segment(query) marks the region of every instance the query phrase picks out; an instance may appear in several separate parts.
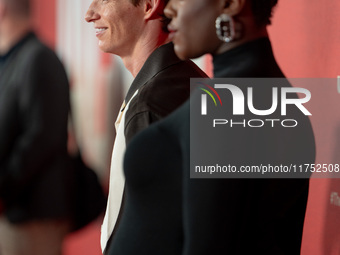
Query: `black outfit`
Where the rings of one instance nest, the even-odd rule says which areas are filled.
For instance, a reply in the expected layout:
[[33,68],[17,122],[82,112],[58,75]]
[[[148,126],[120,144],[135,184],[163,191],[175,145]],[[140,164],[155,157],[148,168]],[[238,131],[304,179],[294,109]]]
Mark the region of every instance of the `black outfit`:
[[[153,123],[167,116],[185,102],[190,97],[190,77],[203,78],[208,76],[190,60],[184,61],[179,59],[174,52],[174,46],[171,42],[157,48],[149,57],[146,61],[131,85],[125,99],[127,106],[124,125],[124,137],[123,144],[119,142],[119,130],[117,133],[113,154],[115,154],[117,148],[121,151],[125,151],[125,147],[135,135]],[[110,183],[110,188],[108,201],[108,205],[102,229],[102,237],[106,230],[106,225],[112,222],[116,223],[116,218],[113,217],[115,212],[119,211],[121,204],[117,202],[121,197],[122,190],[117,188],[115,181],[120,180],[119,174],[123,174],[122,164],[116,164],[114,156],[111,162]],[[115,233],[111,231],[107,231],[110,236],[103,253],[106,254],[112,239]],[[116,210],[110,209],[114,207]]]
[[[271,254],[299,254],[309,185],[309,179],[190,179],[189,174],[190,152],[189,127],[190,129],[189,101],[167,118],[142,132],[133,139],[127,148],[124,164],[126,179],[126,188],[127,198],[124,213],[109,253],[113,255],[126,254],[183,254],[187,255],[226,254]],[[303,129],[279,129],[280,133],[264,129],[264,133],[255,133],[236,130],[226,135],[228,142],[225,143],[226,155],[231,162],[258,160],[268,158],[273,162],[313,163],[315,158],[315,149],[314,138],[309,119],[295,113]],[[214,58],[214,69],[216,77],[284,77],[275,61],[269,40],[262,38],[238,47]],[[277,144],[283,145],[278,149]]]
[[13,224],[35,219],[66,218],[70,216],[72,208],[72,202],[70,198],[72,187],[70,176],[70,162],[67,155],[67,126],[69,107],[69,86],[65,70],[55,53],[42,44],[33,33],[29,33],[4,56],[0,57],[0,170],[0,198],[4,204],[6,216]]

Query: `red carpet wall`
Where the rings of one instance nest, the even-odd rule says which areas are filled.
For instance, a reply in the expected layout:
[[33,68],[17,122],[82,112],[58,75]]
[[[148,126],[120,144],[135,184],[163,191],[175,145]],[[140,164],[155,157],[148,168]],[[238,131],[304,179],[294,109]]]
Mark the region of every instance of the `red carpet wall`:
[[334,0],[321,1],[301,0],[279,0],[278,7],[275,13],[273,21],[273,25],[270,30],[271,37],[275,48],[275,54],[279,61],[287,76],[292,77],[335,77],[340,74],[340,49],[339,45],[340,41],[340,1]]
[[51,46],[50,47],[54,48],[56,43],[56,1],[58,0],[51,0],[47,1],[39,0],[30,0],[33,4],[33,11],[34,23],[39,36],[43,38],[45,42],[49,44]]
[[[279,63],[287,77],[325,77],[336,78],[340,73],[340,1],[334,0],[321,1],[301,0],[279,0],[279,4],[273,20],[273,25],[270,30],[270,36],[272,40],[275,54]],[[334,179],[312,179],[304,231],[302,250],[302,255],[340,255],[340,180]],[[317,162],[320,158],[328,160],[320,163],[340,163],[340,95],[335,87],[325,87],[321,85],[317,93],[312,95],[314,103],[313,110],[317,111],[320,105],[327,106],[328,111],[322,113],[323,117],[312,122],[317,139]]]

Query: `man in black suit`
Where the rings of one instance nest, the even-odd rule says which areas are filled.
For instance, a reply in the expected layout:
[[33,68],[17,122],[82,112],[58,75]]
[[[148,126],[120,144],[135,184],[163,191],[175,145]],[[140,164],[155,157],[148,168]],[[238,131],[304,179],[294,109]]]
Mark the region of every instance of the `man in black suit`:
[[68,230],[69,221],[72,209],[70,171],[67,153],[67,126],[69,106],[69,86],[65,70],[55,54],[38,40],[32,31],[29,0],[0,0],[0,199],[4,208],[0,217],[0,251],[2,255],[11,254],[60,255],[62,241]]
[[135,78],[125,98],[120,114],[117,119],[116,124],[117,134],[113,151],[111,165],[109,198],[105,217],[102,228],[101,245],[104,252],[108,250],[108,242],[112,235],[120,210],[123,197],[124,179],[122,168],[122,161],[125,147],[136,134],[154,122],[166,116],[180,105],[190,96],[190,77],[207,77],[200,69],[190,61],[182,61],[174,54],[173,44],[169,42],[167,26],[168,21],[162,12],[168,0],[123,0],[119,1],[113,0],[104,1],[100,0],[93,0],[85,18],[87,22],[93,22],[101,50],[120,56],[125,66]]

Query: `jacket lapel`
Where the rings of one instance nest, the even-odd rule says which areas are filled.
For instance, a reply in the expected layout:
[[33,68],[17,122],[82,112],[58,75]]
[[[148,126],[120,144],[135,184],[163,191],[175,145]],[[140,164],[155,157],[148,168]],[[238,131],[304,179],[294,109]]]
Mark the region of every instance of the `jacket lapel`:
[[129,89],[124,102],[128,102],[138,89],[144,85],[152,78],[158,74],[161,71],[168,67],[182,61],[176,56],[174,50],[174,46],[172,42],[167,44],[163,45],[154,51],[147,60],[144,64],[142,68],[134,80]]

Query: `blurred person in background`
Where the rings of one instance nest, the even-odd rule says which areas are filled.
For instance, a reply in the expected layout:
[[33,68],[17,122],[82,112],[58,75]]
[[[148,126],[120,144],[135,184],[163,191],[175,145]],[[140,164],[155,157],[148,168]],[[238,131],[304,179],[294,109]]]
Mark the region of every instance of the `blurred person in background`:
[[[136,135],[127,147],[124,163],[124,171],[126,178],[126,195],[125,208],[109,253],[111,255],[154,254],[171,255],[175,254],[194,255],[219,254],[259,254],[263,255],[284,254],[300,254],[301,241],[308,194],[309,179],[190,179],[190,130],[194,131],[198,127],[190,122],[190,102],[186,103],[165,119],[153,125]],[[174,42],[176,54],[182,59],[196,58],[207,52],[213,55],[214,77],[251,78],[281,78],[283,82],[273,85],[290,87],[274,57],[267,31],[277,0],[170,0],[164,12],[172,21],[168,27]],[[214,144],[223,151],[226,162],[232,165],[246,164],[255,165],[260,162],[268,162],[276,165],[314,163],[315,157],[315,145],[313,132],[309,118],[296,107],[291,108],[288,115],[295,118],[300,125],[295,128],[227,128],[225,134]],[[262,93],[260,97],[255,97],[255,101],[267,106],[272,104],[271,93]],[[194,93],[192,97],[200,102],[201,93]],[[231,120],[233,114],[226,112],[224,117]],[[232,100],[223,103],[232,109]],[[296,93],[290,93],[291,98],[297,98]],[[263,92],[268,89],[256,88]]]
[[72,209],[71,193],[73,189],[70,179],[70,170],[67,149],[67,126],[69,110],[69,85],[64,68],[54,52],[41,43],[32,30],[30,6],[29,0],[0,0],[0,200],[3,206],[0,217],[0,250],[2,255],[60,255],[63,240],[70,227],[70,220]]
[[194,63],[189,60],[182,61],[174,54],[173,44],[169,43],[167,27],[168,21],[164,16],[163,10],[168,0],[93,0],[86,14],[86,22],[93,22],[100,49],[106,52],[120,56],[125,66],[133,75],[134,80],[129,89],[119,115],[116,122],[117,133],[112,156],[110,178],[108,203],[101,234],[101,246],[104,253],[108,250],[109,245],[114,237],[113,233],[120,210],[125,211],[121,207],[125,182],[122,167],[122,162],[125,146],[129,143],[133,136],[151,124],[166,116],[178,107],[190,96],[190,77],[207,77]]

